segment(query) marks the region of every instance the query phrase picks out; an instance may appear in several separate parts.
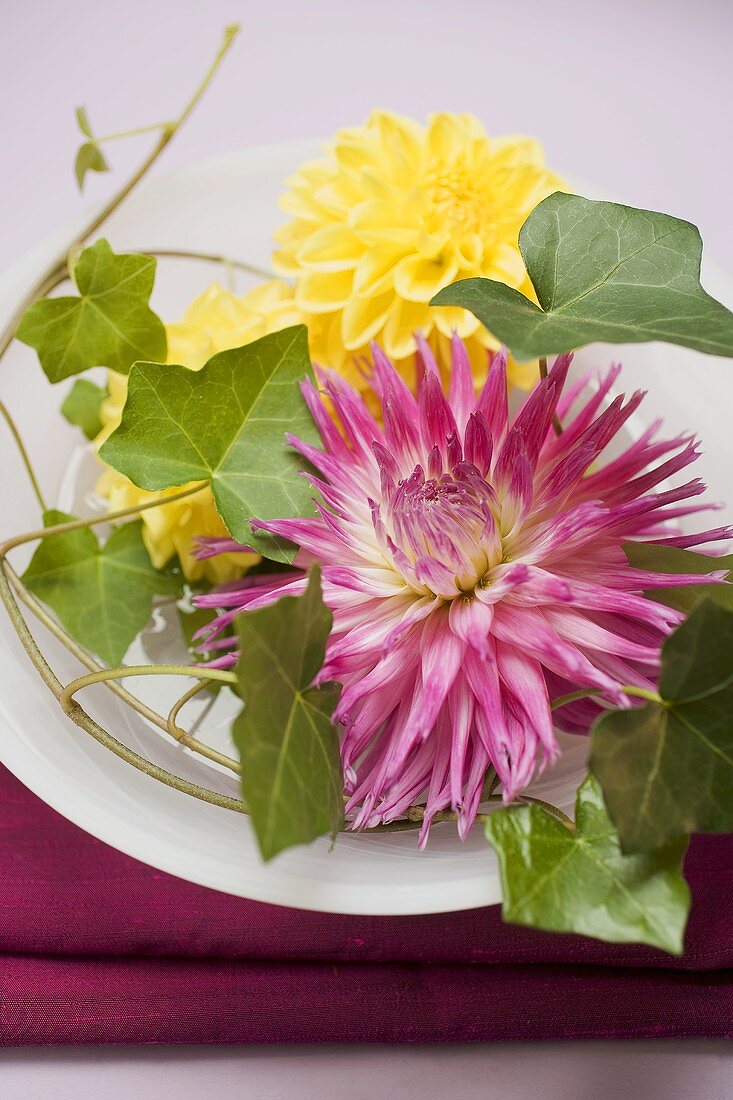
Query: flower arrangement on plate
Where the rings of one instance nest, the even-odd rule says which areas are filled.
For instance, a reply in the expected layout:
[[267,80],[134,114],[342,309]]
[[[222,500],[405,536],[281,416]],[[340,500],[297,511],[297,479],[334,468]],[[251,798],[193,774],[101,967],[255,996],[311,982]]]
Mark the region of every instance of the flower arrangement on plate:
[[[224,275],[240,267],[258,280],[245,294],[211,284],[174,320],[163,321],[150,307],[157,256],[115,252],[98,232],[186,121],[237,35],[230,27],[212,68],[178,119],[158,126],[155,148],[134,175],[38,279],[0,340],[1,355],[16,338],[33,348],[50,383],[67,382],[62,414],[92,442],[96,511],[83,517],[50,508],[9,409],[0,404],[39,503],[40,526],[1,544],[0,594],[30,658],[71,719],[124,758],[184,792],[248,813],[264,861],[325,835],[409,831],[423,849],[437,826],[452,828],[461,840],[481,829],[498,858],[507,921],[681,951],[690,898],[681,867],[691,833],[733,831],[733,602],[725,544],[732,531],[710,521],[706,487],[693,470],[701,446],[694,434],[670,435],[654,412],[654,392],[625,392],[622,366],[610,359],[600,372],[577,371],[572,354],[587,345],[661,341],[708,354],[733,358],[733,315],[700,286],[701,241],[695,227],[668,215],[581,197],[548,168],[536,140],[490,137],[473,115],[437,114],[424,125],[385,111],[337,134],[325,151],[285,183],[272,272],[220,256]],[[79,691],[103,683],[180,744],[240,778],[241,799],[208,792],[125,751],[81,706]],[[175,608],[188,653],[184,663],[122,664],[155,608]],[[574,818],[536,794],[537,777],[555,768],[569,737],[589,746],[588,768],[578,785]],[[232,695],[231,750],[225,753],[183,728],[183,707],[218,692]],[[88,669],[68,683],[57,681],[26,623],[21,603]],[[120,683],[137,676],[185,676],[192,684],[163,716]],[[108,170],[104,146],[81,108],[77,179]],[[37,544],[23,575],[13,569],[11,554],[24,544]]]

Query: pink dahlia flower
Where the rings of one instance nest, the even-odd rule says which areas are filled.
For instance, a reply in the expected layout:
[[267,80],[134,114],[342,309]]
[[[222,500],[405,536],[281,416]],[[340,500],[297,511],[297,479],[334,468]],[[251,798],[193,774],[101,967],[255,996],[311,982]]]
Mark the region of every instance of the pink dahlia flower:
[[[437,364],[423,341],[417,398],[377,346],[370,383],[383,409],[381,425],[355,390],[333,371],[318,370],[322,394],[308,381],[302,391],[322,437],[322,450],[291,437],[290,441],[319,473],[310,477],[321,498],[317,518],[285,519],[255,525],[299,544],[298,572],[248,577],[197,601],[220,610],[204,648],[224,653],[213,663],[223,667],[237,660],[226,630],[238,613],[305,590],[304,568],[317,561],[321,566],[324,599],[333,614],[333,626],[320,679],[344,685],[334,718],[341,726],[348,817],[355,829],[395,820],[418,800],[425,800],[424,841],[434,812],[452,807],[464,836],[477,812],[487,771],[493,766],[509,801],[558,753],[550,702],[567,693],[589,688],[599,695],[560,707],[554,719],[565,731],[586,732],[603,705],[632,706],[623,685],[655,689],[661,642],[683,616],[641,594],[649,587],[690,583],[690,577],[650,574],[629,566],[621,543],[636,538],[685,547],[729,537],[727,528],[682,537],[673,521],[704,506],[688,503],[705,489],[699,479],[657,489],[698,457],[693,437],[657,440],[658,421],[630,445],[617,437],[644,394],[607,399],[621,368],[614,366],[589,394],[589,378],[564,388],[571,357],[560,357],[513,418],[508,410],[505,355],[497,355],[477,399],[464,344],[454,338],[449,398],[444,393]],[[202,555],[233,549],[226,540],[212,540]],[[555,415],[566,424],[559,437],[552,428]],[[598,461],[614,441],[613,457]]]

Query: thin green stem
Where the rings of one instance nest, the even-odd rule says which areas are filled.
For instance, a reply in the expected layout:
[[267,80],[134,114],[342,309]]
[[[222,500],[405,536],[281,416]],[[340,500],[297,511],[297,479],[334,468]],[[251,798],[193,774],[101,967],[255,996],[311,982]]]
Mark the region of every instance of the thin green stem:
[[13,438],[40,508],[43,513],[48,509],[36,475],[28,453],[16,424],[6,405],[0,400],[0,414],[4,418]]
[[237,761],[221,753],[195,738],[191,733],[179,727],[176,722],[178,715],[185,705],[213,683],[213,678],[209,677],[200,681],[190,688],[175,702],[168,715],[166,726],[170,735],[177,741],[201,755],[224,766],[237,774],[241,774],[241,767]]
[[170,119],[165,121],[151,124],[93,138],[95,144],[99,144],[158,131],[169,128],[173,124]]
[[603,693],[599,689],[582,689],[568,693],[557,698],[551,704],[551,710],[555,710],[576,701],[597,696]]
[[186,676],[233,684],[237,684],[237,676],[233,673],[224,670],[205,668],[189,665],[172,664],[168,665],[141,665],[121,666],[111,669],[105,668],[79,677],[67,684],[58,696],[60,704],[65,713],[69,713],[76,692],[86,687],[109,681],[134,677],[167,675]]
[[[551,709],[555,710],[575,701],[599,696],[604,694],[601,689],[582,689],[559,697],[551,703]],[[663,705],[663,701],[657,692],[631,685],[624,685],[619,689],[627,696],[640,698]]]
[[566,826],[571,829],[575,830],[575,824],[571,818],[558,807],[554,805],[538,798],[523,794],[516,800],[519,804],[526,803],[534,804],[558,819]]
[[233,259],[220,254],[176,249],[140,249],[144,254],[162,258],[188,259],[225,265],[236,270],[240,270],[264,279],[271,279],[275,277],[273,272],[250,263]]
[[630,696],[640,698],[663,705],[664,702],[657,692],[652,691],[642,688],[627,685],[622,687],[621,691]]
[[85,528],[126,518],[156,507],[163,507],[171,502],[200,493],[205,483],[183,489],[165,498],[156,497],[152,500],[119,510],[81,519],[77,519],[38,529],[10,539],[0,544],[0,560],[4,559],[12,549],[29,542]]

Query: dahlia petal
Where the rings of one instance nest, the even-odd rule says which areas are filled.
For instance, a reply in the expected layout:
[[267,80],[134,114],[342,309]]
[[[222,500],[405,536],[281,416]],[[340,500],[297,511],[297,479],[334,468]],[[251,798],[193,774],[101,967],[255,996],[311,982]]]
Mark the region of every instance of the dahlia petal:
[[449,403],[453,411],[459,433],[462,438],[470,416],[474,408],[475,402],[475,395],[473,377],[470,360],[462,340],[454,333],[451,339],[451,361],[452,365],[450,382]]
[[458,597],[451,602],[449,613],[449,624],[452,631],[468,645],[473,647],[483,659],[488,659],[490,649],[488,640],[494,613],[493,606],[484,603],[477,599]]
[[536,465],[543,445],[551,429],[553,416],[555,412],[559,393],[563,386],[572,357],[562,356],[557,358],[548,376],[538,384],[520,410],[512,426],[512,430],[521,433],[524,441],[525,452],[533,470]]
[[348,449],[334,422],[323,403],[321,396],[311,380],[307,378],[301,385],[301,392],[327,451],[330,455],[339,456],[342,460],[348,458]]
[[621,366],[615,363],[603,376],[599,376],[597,389],[569,423],[565,424],[564,421],[574,401],[586,387],[590,376],[586,376],[573,385],[567,387],[558,402],[557,412],[563,421],[563,431],[560,436],[548,435],[543,452],[543,456],[546,462],[550,461],[560,452],[570,447],[585,430],[592,421],[615,382],[621,370]]
[[463,808],[463,789],[466,757],[469,745],[473,719],[474,706],[472,693],[465,691],[461,682],[458,686],[454,684],[448,698],[449,713],[452,726],[452,739],[450,757],[450,800],[453,811],[460,812]]
[[587,616],[574,614],[564,609],[548,608],[543,610],[546,619],[559,636],[574,645],[586,649],[598,650],[638,661],[657,663],[659,658],[659,646],[646,646],[637,644],[629,639],[604,628]]
[[476,405],[475,411],[484,417],[489,427],[492,437],[494,450],[497,450],[507,429],[508,417],[507,382],[507,368],[506,351],[502,348],[493,359],[483,388]]
[[654,540],[655,544],[673,546],[679,548],[688,548],[711,542],[727,541],[733,538],[733,526],[724,526],[702,532],[662,539]]
[[524,655],[515,646],[505,644],[497,649],[497,654],[500,678],[525,712],[533,730],[551,760],[557,755],[558,749],[551,718],[546,684],[539,662]]
[[418,359],[422,377],[429,374],[440,381],[440,370],[432,351],[422,332],[418,331],[415,335],[416,349],[416,354]]
[[435,615],[423,625],[420,640],[420,656],[422,665],[421,680],[416,685],[411,708],[401,728],[395,731],[395,754],[391,761],[388,774],[390,778],[398,773],[414,744],[427,737],[459,671],[466,646],[448,627],[447,616]]
[[198,537],[196,541],[196,547],[195,556],[200,560],[206,559],[228,553],[257,553],[253,548],[245,546],[230,538],[222,537]]
[[477,469],[480,476],[485,479],[491,466],[492,454],[492,438],[488,424],[484,416],[477,412],[471,412],[465,430],[465,459]]
[[626,699],[620,689],[620,685],[597,669],[581,650],[554,630],[539,611],[533,613],[523,609],[511,608],[502,604],[495,613],[493,633],[500,641],[518,645],[546,667],[571,681],[575,681],[581,686],[597,687],[607,692],[617,705],[626,706]]
[[429,371],[427,371],[421,385],[419,396],[421,434],[424,447],[429,450],[436,444],[444,457],[448,437],[457,432],[456,422],[442,388],[439,376]]

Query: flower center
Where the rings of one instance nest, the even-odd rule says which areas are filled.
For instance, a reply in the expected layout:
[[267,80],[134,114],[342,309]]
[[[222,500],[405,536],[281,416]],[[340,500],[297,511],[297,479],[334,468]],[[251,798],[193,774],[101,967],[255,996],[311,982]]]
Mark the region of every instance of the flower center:
[[486,191],[478,188],[474,185],[464,170],[455,167],[446,171],[430,173],[426,175],[423,186],[435,209],[438,222],[453,234],[475,232],[482,236],[486,235],[491,225],[491,208]]
[[422,467],[417,465],[410,477],[399,482],[389,496],[384,514],[380,510],[375,525],[378,535],[381,527],[386,550],[391,554],[394,565],[416,591],[432,593],[448,600],[469,593],[485,581],[487,573],[502,560],[502,547],[495,516],[496,498],[494,491],[471,463],[461,462],[450,472],[427,478]]

